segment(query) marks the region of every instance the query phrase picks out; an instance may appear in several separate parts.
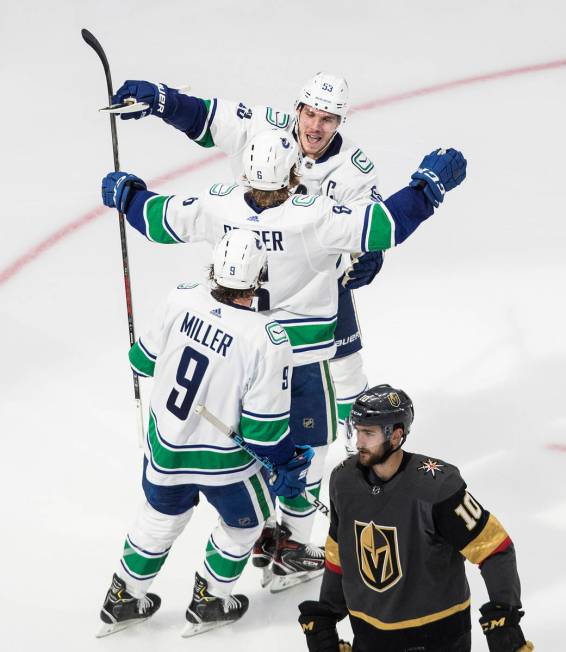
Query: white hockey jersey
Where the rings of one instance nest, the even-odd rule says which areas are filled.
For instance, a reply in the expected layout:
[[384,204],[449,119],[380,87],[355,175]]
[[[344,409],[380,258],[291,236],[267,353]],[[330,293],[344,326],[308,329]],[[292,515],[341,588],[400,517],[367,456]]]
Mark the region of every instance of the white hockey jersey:
[[256,232],[261,238],[267,250],[269,279],[259,291],[259,310],[284,326],[292,346],[295,366],[333,358],[336,348],[334,337],[338,304],[338,289],[336,281],[336,265],[341,254],[346,252],[383,250],[395,245],[395,223],[384,203],[376,203],[348,208],[320,195],[295,195],[279,206],[258,212],[251,207],[244,196],[247,189],[236,184],[229,185],[215,184],[197,196],[177,196],[145,195],[146,199],[133,202],[127,213],[128,221],[152,241],[163,243],[193,242],[203,239],[214,245],[229,229],[244,228]]
[[180,284],[169,296],[163,308],[157,313],[153,324],[130,350],[130,361],[136,374],[155,377],[150,403],[149,423],[144,452],[148,460],[146,475],[150,482],[160,485],[172,485],[190,483],[216,486],[241,481],[254,475],[260,466],[251,456],[193,411],[197,404],[203,404],[222,421],[238,432],[259,452],[265,454],[284,447],[287,443],[292,371],[292,353],[285,332],[279,324],[252,310],[217,302],[205,287],[197,284]]

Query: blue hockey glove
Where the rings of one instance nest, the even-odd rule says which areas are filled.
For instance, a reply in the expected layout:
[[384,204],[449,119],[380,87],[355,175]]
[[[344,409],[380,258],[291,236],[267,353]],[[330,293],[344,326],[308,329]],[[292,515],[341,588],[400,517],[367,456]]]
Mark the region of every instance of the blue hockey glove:
[[370,284],[382,268],[384,259],[382,251],[368,252],[356,258],[350,267],[346,271],[342,279],[342,286],[349,290],[356,289]]
[[144,181],[135,175],[119,171],[107,174],[102,180],[102,188],[101,188],[103,204],[108,207],[113,208],[117,208],[119,212],[126,213],[130,201],[133,196],[135,190],[146,190],[147,187]]
[[276,475],[270,482],[272,491],[276,495],[288,498],[293,498],[301,494],[305,490],[307,472],[314,454],[313,448],[307,445],[295,447],[295,455],[287,463],[280,465],[275,468]]
[[424,182],[423,191],[428,200],[436,207],[443,201],[445,193],[453,189],[465,179],[467,162],[462,153],[457,150],[451,148],[446,150],[438,149],[424,157],[417,171],[412,174],[410,187],[422,187]]
[[125,120],[132,119],[139,119],[151,114],[162,118],[167,117],[170,112],[171,94],[178,92],[174,89],[170,89],[163,84],[157,85],[147,81],[139,80],[127,80],[118,90],[112,98],[112,104],[121,104],[128,98],[133,98],[138,102],[144,102],[148,104],[150,108],[140,111],[120,114],[121,119]]

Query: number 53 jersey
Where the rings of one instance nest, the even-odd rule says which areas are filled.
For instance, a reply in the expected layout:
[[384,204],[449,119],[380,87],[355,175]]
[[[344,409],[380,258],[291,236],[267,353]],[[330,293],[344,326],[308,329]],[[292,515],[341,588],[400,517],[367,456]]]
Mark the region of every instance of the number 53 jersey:
[[[202,404],[223,422],[242,435],[252,449],[277,464],[291,459],[294,449],[288,426],[292,369],[292,352],[284,330],[279,324],[245,307],[217,302],[204,286],[189,283],[179,285],[157,312],[151,326],[131,348],[129,356],[132,367],[139,375],[154,377],[145,450],[148,461],[146,476],[151,483],[161,485],[196,484],[217,486],[247,480],[258,471],[261,465],[224,434],[195,412],[195,406]],[[256,495],[269,499],[264,487],[256,487]]]

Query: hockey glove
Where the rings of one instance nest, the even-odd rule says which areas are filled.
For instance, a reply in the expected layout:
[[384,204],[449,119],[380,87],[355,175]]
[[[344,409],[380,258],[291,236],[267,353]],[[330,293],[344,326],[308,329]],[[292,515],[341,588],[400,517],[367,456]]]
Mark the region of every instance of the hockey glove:
[[168,117],[168,115],[173,108],[169,106],[172,102],[172,94],[177,93],[176,89],[171,89],[161,83],[157,85],[147,81],[139,80],[127,80],[118,90],[112,98],[112,104],[122,104],[127,99],[134,99],[138,102],[144,102],[148,104],[149,108],[142,111],[138,111],[120,114],[121,119],[125,120],[132,119],[139,119],[149,115],[156,115],[162,118]]
[[288,498],[293,498],[304,492],[306,487],[306,477],[314,452],[313,448],[307,445],[295,447],[295,455],[286,463],[275,468],[275,475],[270,481],[272,492],[276,495]]
[[480,608],[481,617],[479,621],[486,636],[488,645],[490,652],[531,652],[534,648],[533,644],[525,639],[519,623],[524,613],[515,607],[511,607],[507,605],[488,602]]
[[445,193],[456,187],[465,179],[467,162],[462,153],[452,148],[446,150],[438,149],[424,157],[417,171],[412,174],[410,187],[422,187],[425,195],[430,202],[436,207],[443,201]]
[[349,290],[357,289],[371,283],[382,268],[384,259],[382,250],[363,254],[353,260],[352,264],[346,271],[342,279],[342,286]]
[[129,204],[134,194],[135,190],[146,190],[147,187],[144,181],[137,176],[119,171],[110,173],[105,176],[102,181],[102,188],[101,188],[103,204],[108,207],[115,208],[122,213],[126,213]]
[[317,601],[305,601],[298,605],[301,613],[299,620],[307,640],[307,644],[309,652],[350,652],[351,648],[350,644],[338,639],[336,624],[340,618],[325,604]]

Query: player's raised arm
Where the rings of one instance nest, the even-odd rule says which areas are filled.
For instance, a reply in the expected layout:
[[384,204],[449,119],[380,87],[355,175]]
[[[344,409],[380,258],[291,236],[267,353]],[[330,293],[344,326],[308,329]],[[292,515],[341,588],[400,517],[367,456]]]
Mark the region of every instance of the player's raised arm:
[[424,157],[417,171],[413,173],[410,184],[383,201],[370,204],[364,208],[339,205],[329,205],[325,212],[325,218],[316,230],[321,244],[333,251],[360,251],[364,252],[384,250],[402,243],[416,230],[419,225],[434,213],[434,209],[443,201],[444,194],[457,186],[465,179],[467,163],[461,152],[453,149],[444,150],[439,149]]
[[173,244],[210,239],[210,222],[205,219],[202,203],[197,196],[178,196],[160,195],[148,190],[144,181],[135,175],[123,172],[111,172],[102,179],[102,198],[105,206],[116,209],[125,215],[128,223],[150,241],[165,244]]
[[120,113],[121,120],[139,119],[148,115],[155,116],[182,132],[197,144],[206,148],[217,147],[230,156],[235,155],[243,149],[255,129],[273,126],[288,127],[290,116],[267,107],[257,107],[257,114],[242,102],[238,102],[216,98],[204,99],[188,95],[180,90],[168,86],[162,83],[157,84],[142,80],[126,80],[113,97],[113,104],[120,105],[132,100],[146,103],[149,107],[139,111]]

